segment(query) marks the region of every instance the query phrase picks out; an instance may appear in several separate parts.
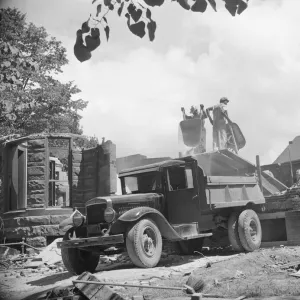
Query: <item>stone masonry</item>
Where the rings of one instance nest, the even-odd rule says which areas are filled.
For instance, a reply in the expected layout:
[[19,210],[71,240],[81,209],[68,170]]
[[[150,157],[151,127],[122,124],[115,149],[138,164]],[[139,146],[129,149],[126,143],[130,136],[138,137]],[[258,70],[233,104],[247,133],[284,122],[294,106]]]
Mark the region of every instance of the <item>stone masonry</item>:
[[[70,175],[72,173],[71,180],[72,184],[71,193],[71,207],[48,207],[48,175],[49,169],[47,165],[49,160],[46,156],[50,154],[47,148],[47,135],[40,135],[38,136],[29,136],[20,140],[10,141],[16,145],[27,142],[27,193],[25,209],[12,210],[8,210],[4,201],[8,201],[8,196],[2,193],[6,190],[1,188],[0,197],[0,203],[2,208],[1,215],[4,225],[4,235],[0,234],[0,243],[3,243],[4,237],[7,242],[21,241],[23,237],[29,245],[36,246],[46,246],[48,237],[54,238],[63,235],[59,230],[59,223],[71,215],[74,207],[79,207],[83,211],[85,202],[95,196],[103,196],[112,194],[116,192],[116,146],[110,141],[91,149],[80,149],[76,148],[72,150],[72,159],[68,162],[72,162]],[[3,157],[8,151],[3,151],[7,145],[3,143],[0,147],[2,162],[8,157]],[[4,177],[7,171],[0,163],[0,178]],[[66,134],[60,138],[70,138]],[[50,136],[55,138],[55,134]]]
[[40,208],[44,207],[45,203],[45,196],[46,188],[45,181],[46,159],[45,139],[39,139],[35,140],[28,140],[27,175],[27,207],[34,208]]

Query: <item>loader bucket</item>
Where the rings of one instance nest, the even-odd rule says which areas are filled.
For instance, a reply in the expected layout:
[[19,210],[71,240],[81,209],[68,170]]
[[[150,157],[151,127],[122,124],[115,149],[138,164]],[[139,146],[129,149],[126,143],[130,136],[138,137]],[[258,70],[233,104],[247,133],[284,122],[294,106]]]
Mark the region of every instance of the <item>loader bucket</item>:
[[188,119],[180,122],[180,128],[184,145],[188,147],[195,147],[199,145],[201,141],[202,121],[199,119]]

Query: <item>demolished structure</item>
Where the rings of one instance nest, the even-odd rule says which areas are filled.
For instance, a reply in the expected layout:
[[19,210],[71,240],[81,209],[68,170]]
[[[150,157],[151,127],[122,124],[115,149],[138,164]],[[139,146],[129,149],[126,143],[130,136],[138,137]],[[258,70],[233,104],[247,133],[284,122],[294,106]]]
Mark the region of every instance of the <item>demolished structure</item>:
[[[1,163],[0,173],[2,180],[2,185],[0,198],[1,204],[1,216],[4,227],[2,241],[9,242],[19,241],[23,238],[32,246],[44,246],[63,234],[59,229],[59,223],[71,215],[75,207],[84,214],[86,201],[98,196],[107,196],[115,194],[117,190],[117,175],[125,168],[137,167],[148,164],[169,160],[171,158],[149,158],[139,155],[116,159],[116,146],[109,141],[92,149],[81,149],[75,141],[81,137],[69,134],[41,134],[17,138],[1,139]],[[263,230],[262,243],[266,245],[274,241],[283,244],[299,244],[299,238],[295,232],[293,224],[298,224],[298,214],[295,210],[300,209],[299,194],[295,195],[279,180],[269,172],[261,172],[258,164],[254,165],[234,153],[231,148],[210,152],[206,152],[206,135],[204,123],[206,113],[202,105],[199,112],[195,110],[192,117],[187,116],[182,108],[184,120],[180,122],[181,137],[178,142],[184,142],[186,149],[178,156],[191,156],[198,162],[206,176],[256,176],[266,201],[262,211],[259,216]],[[234,131],[238,140],[242,141],[240,149],[245,145],[244,137],[238,136],[238,131]],[[224,197],[229,201],[231,197],[230,192],[225,192]],[[269,166],[263,166],[261,170],[269,170]]]
[[69,134],[38,134],[24,137],[6,138],[1,139],[0,149],[1,165],[0,172],[2,189],[0,201],[1,217],[3,221],[2,242],[18,242],[24,238],[27,243],[33,246],[44,246],[61,235],[58,224],[72,213],[74,206],[83,212],[85,201],[97,195],[109,195],[116,192],[116,146],[110,141],[91,149],[80,149],[81,136]]

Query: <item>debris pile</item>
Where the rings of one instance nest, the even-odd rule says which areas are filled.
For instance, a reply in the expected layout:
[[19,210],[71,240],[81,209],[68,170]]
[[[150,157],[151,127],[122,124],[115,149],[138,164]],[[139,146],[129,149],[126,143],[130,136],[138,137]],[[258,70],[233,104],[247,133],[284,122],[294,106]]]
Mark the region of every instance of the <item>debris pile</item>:
[[57,247],[57,242],[61,242],[62,240],[62,238],[57,238],[59,239],[56,239],[50,244],[42,251],[40,253],[37,257],[42,259],[44,263],[46,263],[49,265],[53,265],[62,261],[60,248],[59,250]]
[[284,270],[285,270],[291,274],[288,275],[296,277],[300,277],[300,261],[298,260],[299,261],[295,261],[284,264],[279,267]]
[[[105,255],[100,255],[98,267],[99,270],[114,268],[118,266],[123,265],[129,264],[132,265],[131,259],[129,257],[127,253],[124,249],[121,249],[122,253],[110,254],[116,252],[121,252],[114,249],[110,249],[110,250],[106,252],[109,254]],[[176,243],[166,242],[163,246],[163,250],[161,256],[161,261],[167,260],[172,261],[178,261],[182,260],[182,258],[179,254],[179,250],[177,245]]]
[[0,249],[0,258],[3,259],[20,254],[20,251],[16,249],[9,247],[5,246],[1,246]]
[[[121,292],[120,292],[118,287],[132,287],[142,289],[156,289],[160,290],[164,289],[181,291],[188,295],[191,295],[194,300],[201,299],[202,295],[197,293],[202,292],[205,285],[203,280],[194,276],[188,279],[187,284],[180,287],[165,286],[159,285],[131,284],[123,283],[105,282],[104,279],[101,283],[95,276],[88,272],[84,272],[75,280],[73,280],[74,288],[54,288],[53,290],[49,291],[43,296],[39,298],[39,300],[48,299],[57,299],[68,300],[72,299],[83,300],[98,300],[96,299],[108,300],[112,299],[117,300],[125,300],[130,298]],[[133,299],[150,299],[150,295],[145,295],[133,296]],[[212,296],[203,294],[203,296]]]
[[12,276],[18,278],[26,276],[30,276],[31,273],[39,273],[43,274],[46,272],[54,273],[65,272],[66,270],[61,259],[60,250],[56,248],[56,243],[62,239],[57,239],[38,254],[32,249],[26,249],[26,254],[21,254],[20,251],[10,248],[6,246],[0,248],[5,249],[0,257],[0,271],[6,272],[5,277],[9,277]]

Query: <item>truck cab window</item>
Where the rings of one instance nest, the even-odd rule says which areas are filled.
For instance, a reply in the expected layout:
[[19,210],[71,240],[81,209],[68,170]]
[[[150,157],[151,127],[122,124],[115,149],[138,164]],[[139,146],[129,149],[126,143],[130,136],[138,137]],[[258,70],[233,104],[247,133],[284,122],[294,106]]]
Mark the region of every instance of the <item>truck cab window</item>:
[[170,186],[169,187],[170,190],[179,190],[184,189],[193,188],[193,181],[192,170],[190,166],[185,166],[181,167],[182,166],[178,167],[168,168],[169,182]]
[[194,187],[193,182],[193,177],[192,170],[190,166],[187,166],[185,169],[186,178],[187,182],[187,188],[192,188]]
[[138,181],[137,177],[125,177],[125,186],[126,192],[127,194],[137,192],[138,190]]
[[129,176],[124,178],[124,182],[126,191],[127,194],[132,193],[145,193],[149,192],[158,191],[161,189],[160,178],[157,173],[158,172],[151,172],[147,173],[139,174],[135,176]]

